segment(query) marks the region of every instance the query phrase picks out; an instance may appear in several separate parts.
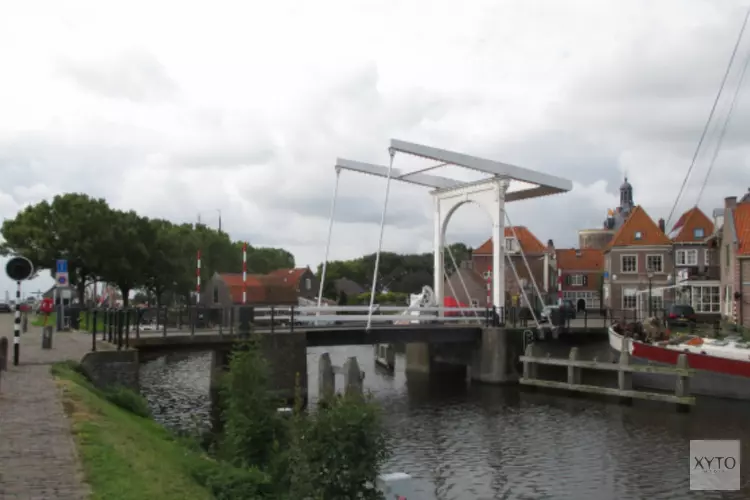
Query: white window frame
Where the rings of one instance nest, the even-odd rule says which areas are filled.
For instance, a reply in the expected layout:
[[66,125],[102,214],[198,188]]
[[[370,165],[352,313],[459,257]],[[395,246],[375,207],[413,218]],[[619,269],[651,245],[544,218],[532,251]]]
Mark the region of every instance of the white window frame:
[[683,249],[675,251],[675,266],[683,266],[690,267],[698,265],[698,249]]
[[471,297],[470,302],[472,308],[477,308],[479,307],[479,303],[478,299],[472,298]]
[[623,310],[634,310],[637,308],[638,300],[637,294],[638,288],[636,287],[621,287],[621,304]]
[[[638,254],[625,254],[620,256],[620,272],[623,274],[637,274],[638,270]],[[626,258],[633,258],[635,263],[633,271],[626,271],[624,264]]]
[[711,249],[705,247],[704,252],[704,266],[708,267],[709,266],[711,265]]
[[312,282],[311,278],[305,278],[305,288],[306,290],[310,290],[312,287]]
[[[705,229],[703,228],[694,228],[693,233],[693,237],[697,239],[698,238],[705,238]],[[700,236],[696,233],[700,230],[701,234]]]
[[[649,254],[646,256],[647,262],[647,272],[658,273],[663,273],[664,271],[664,259],[663,255],[659,254]],[[659,260],[659,268],[658,270],[649,268],[649,259],[653,259],[651,258],[658,258]]]
[[721,287],[718,285],[692,285],[691,290],[691,305],[696,313],[711,314],[721,313]]
[[635,231],[634,238],[637,241],[639,241],[643,239],[643,232],[641,231]]
[[571,281],[570,279],[571,286],[583,286],[583,275],[578,274],[575,274],[571,275]]

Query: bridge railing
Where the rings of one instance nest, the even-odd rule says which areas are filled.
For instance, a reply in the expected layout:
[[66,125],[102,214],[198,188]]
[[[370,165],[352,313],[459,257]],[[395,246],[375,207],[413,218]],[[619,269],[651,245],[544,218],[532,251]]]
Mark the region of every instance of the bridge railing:
[[[92,349],[96,349],[97,339],[109,342],[119,348],[128,347],[132,339],[144,336],[191,335],[207,333],[234,335],[253,329],[274,332],[293,331],[300,328],[307,329],[343,327],[362,327],[370,320],[373,326],[433,324],[504,326],[510,328],[532,328],[536,326],[530,312],[521,308],[453,308],[427,307],[405,313],[403,306],[376,306],[370,318],[368,306],[342,306],[320,307],[284,305],[273,305],[224,307],[194,306],[179,308],[92,308],[82,313],[78,328],[92,333]],[[540,326],[561,327],[573,331],[603,329],[616,322],[626,324],[643,320],[635,310],[617,310],[608,309],[601,311],[577,311],[575,315],[567,313],[552,317]],[[664,313],[660,310],[652,314],[664,323]]]

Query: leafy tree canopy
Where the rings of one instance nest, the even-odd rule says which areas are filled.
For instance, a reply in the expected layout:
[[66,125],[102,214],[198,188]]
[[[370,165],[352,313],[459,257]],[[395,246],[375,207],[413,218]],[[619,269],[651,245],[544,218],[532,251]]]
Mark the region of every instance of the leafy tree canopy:
[[[423,285],[433,283],[434,253],[412,254],[400,254],[389,252],[381,252],[377,285],[377,292],[387,291],[406,294],[420,292]],[[347,278],[359,284],[369,290],[371,286],[375,264],[376,254],[370,254],[359,258],[345,261],[331,261],[327,263],[326,280],[324,286],[324,296],[334,300],[340,300],[335,290],[333,282],[340,278]],[[471,257],[471,249],[461,242],[450,245],[450,250],[457,264]],[[450,273],[454,270],[453,261],[446,249],[445,256],[445,263],[446,271]],[[322,272],[322,263],[317,268],[318,278]]]
[[[215,272],[242,272],[242,242],[233,241],[227,233],[199,224],[175,224],[169,221],[144,217],[131,211],[127,212],[111,208],[105,200],[78,193],[67,193],[27,207],[18,213],[15,218],[3,221],[0,233],[5,240],[0,246],[0,255],[22,255],[30,259],[37,271],[54,270],[56,259],[68,259],[70,285],[77,287],[79,300],[83,301],[86,285],[95,281],[103,281],[117,285],[126,301],[130,290],[143,290],[158,300],[167,295],[187,299],[195,287],[196,254],[200,248],[204,280]],[[294,267],[294,258],[287,250],[273,248],[258,248],[248,245],[248,272],[264,274],[277,269]]]

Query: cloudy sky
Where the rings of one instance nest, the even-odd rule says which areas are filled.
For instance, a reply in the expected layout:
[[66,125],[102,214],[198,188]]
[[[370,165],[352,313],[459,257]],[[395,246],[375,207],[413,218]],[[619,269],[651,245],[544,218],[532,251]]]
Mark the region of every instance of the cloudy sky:
[[[669,214],[690,161],[744,17],[744,2],[725,0],[565,0],[477,0],[462,3],[440,0],[211,1],[43,2],[30,0],[0,5],[0,217],[11,218],[22,207],[63,192],[78,191],[106,198],[113,206],[178,221],[217,223],[218,209],[231,236],[261,246],[281,246],[293,252],[298,264],[316,266],[323,258],[336,157],[387,164],[389,139],[395,138],[450,149],[536,169],[573,180],[572,193],[510,204],[508,211],[514,224],[527,226],[542,240],[553,239],[557,247],[576,245],[576,229],[600,226],[608,208],[617,205],[617,189],[626,173],[634,186],[636,200],[655,218]],[[343,172],[331,258],[349,258],[376,250],[385,180]],[[404,252],[432,250],[432,199],[426,189],[393,183],[383,249]],[[750,125],[750,96],[741,97],[700,206],[708,211],[748,189],[748,146],[740,133]],[[457,212],[448,230],[448,239],[476,246],[490,235],[489,217],[476,206],[466,206]],[[719,132],[713,130],[678,210],[694,205]],[[750,42],[749,29],[717,116],[723,119]],[[397,154],[396,168],[425,167]],[[51,284],[46,277],[28,285],[29,292]],[[0,294],[13,285],[0,275]]]

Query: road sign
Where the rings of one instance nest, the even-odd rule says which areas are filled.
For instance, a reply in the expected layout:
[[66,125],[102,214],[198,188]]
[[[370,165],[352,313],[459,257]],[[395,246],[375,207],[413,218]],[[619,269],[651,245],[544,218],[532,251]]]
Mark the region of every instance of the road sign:
[[6,266],[6,273],[11,280],[18,281],[26,280],[32,277],[34,271],[32,263],[27,258],[20,256],[16,256],[9,260]]
[[68,286],[68,274],[67,272],[65,273],[61,273],[57,274],[56,279],[56,286],[60,287],[64,287]]
[[56,261],[56,265],[55,282],[56,287],[65,287],[69,286],[68,261],[64,259],[60,259]]
[[56,274],[67,274],[68,272],[68,261],[66,260],[61,259],[56,261]]

